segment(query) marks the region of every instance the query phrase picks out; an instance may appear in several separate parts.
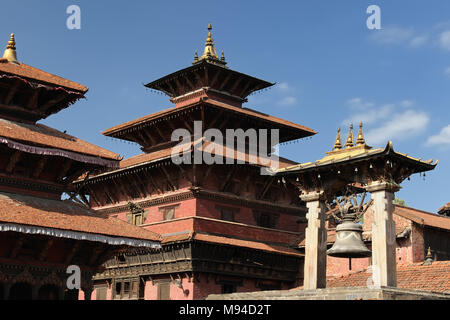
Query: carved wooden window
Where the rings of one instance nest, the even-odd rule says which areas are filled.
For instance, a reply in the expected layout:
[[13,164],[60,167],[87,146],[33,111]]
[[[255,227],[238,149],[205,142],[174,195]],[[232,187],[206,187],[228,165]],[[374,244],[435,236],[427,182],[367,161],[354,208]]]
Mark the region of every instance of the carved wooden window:
[[170,280],[163,280],[157,283],[158,290],[157,293],[157,300],[170,300]]
[[220,212],[220,218],[221,220],[230,221],[235,221],[235,214],[240,211],[239,210],[238,208],[227,207],[221,206],[216,206],[216,210],[217,208]]
[[127,222],[138,226],[144,224],[148,211],[147,211],[143,209],[137,204],[133,202],[129,202],[128,204],[129,208],[129,213],[127,213]]
[[138,226],[142,224],[143,224],[143,213],[135,213],[137,214],[133,214],[132,218],[133,220],[133,224]]
[[163,214],[163,219],[164,221],[169,220],[171,220],[175,218],[175,209],[180,205],[176,204],[178,205],[174,205],[160,208],[159,209]]
[[279,216],[279,215],[272,213],[256,211],[254,211],[254,217],[257,224],[259,226],[267,228],[275,228],[277,224]]
[[133,279],[120,279],[116,280],[113,293],[114,297],[114,299],[138,299],[139,297],[139,278],[135,278]]
[[107,287],[105,286],[99,286],[95,288],[96,292],[96,300],[106,300],[107,296]]

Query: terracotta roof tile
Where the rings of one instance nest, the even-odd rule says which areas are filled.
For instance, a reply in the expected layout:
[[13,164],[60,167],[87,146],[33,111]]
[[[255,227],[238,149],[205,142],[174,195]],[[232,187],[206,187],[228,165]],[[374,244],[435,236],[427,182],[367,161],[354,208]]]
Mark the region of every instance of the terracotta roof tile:
[[0,137],[9,138],[21,143],[30,143],[34,145],[55,148],[93,156],[108,159],[119,160],[120,156],[112,152],[57,130],[41,124],[29,124],[2,119],[0,119]]
[[41,70],[37,68],[22,63],[19,65],[11,63],[4,61],[0,61],[0,72],[2,72],[17,76],[26,78],[30,80],[35,80],[46,83],[64,87],[70,89],[85,93],[89,90],[85,86],[80,84],[63,78]]
[[113,236],[156,241],[161,240],[159,235],[146,229],[134,226],[116,218],[108,217],[104,216],[68,200],[63,201],[40,198],[31,196],[0,192],[0,222],[44,227],[58,229]]
[[394,213],[400,216],[411,220],[419,224],[437,228],[448,230],[450,230],[450,217],[447,217],[432,213],[420,210],[405,206],[395,205],[395,209]]
[[[205,100],[207,106],[218,107],[245,116],[261,119],[273,123],[299,130],[304,132],[304,136],[308,136],[316,134],[314,130],[296,123],[255,111],[250,109],[232,106],[224,103],[209,99]],[[186,106],[166,109],[140,118],[117,125],[102,132],[105,136],[115,136],[118,132],[135,127],[140,124],[146,123],[165,116],[198,106],[202,102],[197,102]]]
[[438,211],[438,213],[441,213],[445,211],[450,210],[450,202],[448,202],[448,203],[441,207]]
[[[431,265],[425,266],[421,263],[407,264],[401,264],[397,265],[397,287],[407,289],[412,289],[437,292],[450,293],[450,261],[434,261]],[[367,280],[372,275],[366,270],[360,271],[341,276],[328,278],[327,281],[327,287],[363,287],[367,285]]]

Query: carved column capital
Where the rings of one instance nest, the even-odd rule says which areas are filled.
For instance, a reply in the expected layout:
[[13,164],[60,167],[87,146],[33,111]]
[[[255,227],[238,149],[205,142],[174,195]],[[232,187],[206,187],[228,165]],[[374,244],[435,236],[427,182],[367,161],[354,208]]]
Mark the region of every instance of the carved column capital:
[[401,186],[394,182],[376,181],[375,181],[371,183],[365,188],[367,192],[387,191],[394,193],[400,190]]
[[323,201],[324,199],[324,191],[321,190],[320,192],[315,191],[304,193],[301,195],[300,196],[301,200],[305,202],[319,201]]

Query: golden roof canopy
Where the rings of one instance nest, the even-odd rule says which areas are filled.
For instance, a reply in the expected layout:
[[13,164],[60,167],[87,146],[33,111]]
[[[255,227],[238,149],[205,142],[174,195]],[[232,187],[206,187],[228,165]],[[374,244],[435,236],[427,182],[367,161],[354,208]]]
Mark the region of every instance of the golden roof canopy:
[[207,61],[208,62],[216,63],[221,65],[225,65],[226,64],[224,55],[223,50],[220,60],[215,49],[213,40],[211,32],[212,28],[212,24],[208,24],[208,34],[206,40],[204,51],[204,52],[202,56],[198,58],[197,52],[195,53],[193,65],[203,60]]

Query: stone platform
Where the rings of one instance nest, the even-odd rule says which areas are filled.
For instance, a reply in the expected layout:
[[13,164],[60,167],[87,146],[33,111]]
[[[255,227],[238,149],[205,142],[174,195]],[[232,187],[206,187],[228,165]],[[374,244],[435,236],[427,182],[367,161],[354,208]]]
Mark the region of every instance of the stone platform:
[[213,294],[208,296],[205,300],[443,300],[441,299],[450,300],[450,293],[439,293],[415,290],[403,289],[392,287],[384,287],[373,289],[365,287],[343,287],[339,288],[331,288],[311,290],[303,290],[299,289],[289,290],[282,290],[264,291],[243,293],[221,294]]

